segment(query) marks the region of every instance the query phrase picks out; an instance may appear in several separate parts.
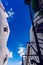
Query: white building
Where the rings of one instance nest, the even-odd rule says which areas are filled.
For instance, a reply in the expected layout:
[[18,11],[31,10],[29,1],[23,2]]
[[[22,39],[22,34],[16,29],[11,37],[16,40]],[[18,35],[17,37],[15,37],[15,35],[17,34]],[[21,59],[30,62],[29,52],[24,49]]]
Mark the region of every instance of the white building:
[[10,32],[9,26],[7,20],[8,15],[7,14],[3,5],[2,4],[1,0],[0,2],[0,65],[7,65],[7,62],[10,54],[9,51],[7,47],[7,43]]
[[[23,60],[24,64],[25,65],[37,65],[35,63],[31,64],[31,60],[35,60],[36,62],[40,63],[39,56],[38,58],[37,51],[38,53],[37,48],[35,39],[33,27],[31,24],[30,33],[30,42],[28,42],[26,50],[25,61],[25,63]],[[37,12],[34,16],[33,23],[34,21],[35,32],[36,30],[37,40],[38,40],[41,52],[42,56],[43,54],[43,16],[42,15],[38,15],[39,12]],[[43,60],[43,57],[42,58]]]
[[[37,36],[37,39],[39,43],[40,51],[41,51],[41,55],[43,55],[43,0],[38,0],[38,4],[40,9],[39,11],[35,11],[35,15],[34,14],[33,23],[34,23],[35,31]],[[36,40],[35,40],[34,30],[33,30],[33,25],[32,24],[30,29],[30,45],[27,45],[27,49],[26,50],[27,51],[25,57],[27,58],[25,60],[26,60],[26,65],[38,65],[34,63],[33,64],[31,63],[31,60],[33,60],[39,63],[40,63],[39,56],[37,55],[38,50],[37,50]],[[31,0],[25,0],[27,5],[31,5],[29,4]],[[34,6],[37,5],[37,3],[34,2],[35,0],[33,0],[34,3],[33,4],[33,8]],[[41,56],[42,60],[43,60],[43,57]],[[28,46],[31,46],[28,48]],[[38,8],[37,6],[34,9],[37,7]],[[25,65],[25,62],[24,65]],[[35,5],[34,4],[35,3]],[[39,13],[41,13],[39,14]],[[37,0],[36,0],[37,1]],[[36,10],[37,10],[37,9]],[[26,56],[27,56],[27,57]]]
[[[37,12],[34,17],[33,23],[34,22],[35,31],[36,31],[37,39],[38,39],[39,45],[40,46],[41,54],[43,55],[43,49],[42,49],[43,48],[43,16],[42,15],[38,15],[39,12]],[[36,46],[35,36],[34,35],[33,27],[31,26],[31,29],[30,29],[30,42],[35,42],[35,43],[32,43],[30,44],[30,54],[32,54],[35,55],[37,51],[37,46]],[[31,56],[31,59],[32,59],[38,62],[38,63],[41,62],[39,61],[39,57],[38,56],[34,56],[33,57]],[[34,51],[33,48],[36,50]],[[32,47],[33,47],[33,48]],[[35,51],[36,51],[36,52]],[[35,65],[35,64],[34,65]]]

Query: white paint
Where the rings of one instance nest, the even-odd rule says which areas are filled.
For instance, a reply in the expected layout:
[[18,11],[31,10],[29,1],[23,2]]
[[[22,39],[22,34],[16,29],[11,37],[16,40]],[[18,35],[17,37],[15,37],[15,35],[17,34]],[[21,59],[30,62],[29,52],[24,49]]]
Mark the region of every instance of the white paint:
[[[35,38],[33,28],[31,24],[30,33],[30,42],[35,42]],[[36,33],[37,37],[38,38],[43,39],[43,33]],[[32,57],[31,55],[30,59],[34,59],[35,61],[40,62],[38,56],[37,56]],[[34,50],[33,50],[31,46],[30,47],[30,54],[36,54]],[[31,44],[36,51],[37,51],[36,43],[31,43]],[[39,24],[43,22],[43,18],[38,21],[36,22]],[[42,16],[38,16],[32,21],[34,22],[39,18]],[[43,41],[39,40],[38,41],[38,42],[43,43]],[[43,48],[43,44],[39,44],[41,45],[39,46]],[[41,50],[41,54],[43,54],[43,50]],[[35,16],[37,14],[36,12]],[[34,27],[36,24],[35,22],[35,24]],[[33,65],[35,65],[34,63]],[[31,64],[30,63],[30,65],[31,65]]]
[[[10,33],[10,29],[9,29],[9,26],[7,21],[7,17],[8,17],[7,13],[3,9],[5,8],[3,7],[2,3],[0,2],[1,7],[0,7],[0,65],[7,65],[7,62],[8,62],[8,58],[12,56],[12,53],[10,54],[9,50],[8,50],[8,48],[7,48],[7,41],[8,41],[8,38]],[[8,31],[5,32],[4,30],[4,27],[8,27]],[[7,54],[7,59],[4,64],[4,60]],[[2,7],[2,8],[1,8]],[[2,8],[3,8],[3,9]]]

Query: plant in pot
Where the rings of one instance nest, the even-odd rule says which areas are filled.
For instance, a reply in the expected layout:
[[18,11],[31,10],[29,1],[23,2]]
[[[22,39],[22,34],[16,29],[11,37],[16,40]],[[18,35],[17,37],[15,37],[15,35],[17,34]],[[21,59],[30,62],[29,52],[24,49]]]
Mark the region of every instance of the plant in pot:
[[38,11],[39,11],[39,15],[43,15],[43,1],[41,0],[31,0],[31,4],[33,9],[35,13]]

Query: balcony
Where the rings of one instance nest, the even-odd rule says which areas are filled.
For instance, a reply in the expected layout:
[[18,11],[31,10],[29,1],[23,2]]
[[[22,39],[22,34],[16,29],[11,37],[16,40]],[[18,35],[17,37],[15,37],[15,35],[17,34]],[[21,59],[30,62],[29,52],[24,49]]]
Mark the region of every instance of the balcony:
[[[27,46],[28,46],[26,50],[26,54],[22,56],[22,65],[36,65],[40,63],[39,56],[38,56],[38,51],[37,51],[36,42],[28,42]],[[43,48],[42,47],[43,46],[43,43],[39,43],[39,45],[41,45],[39,46],[42,54],[41,56],[43,60],[43,53],[42,52],[43,52]],[[29,49],[29,48],[31,48]],[[29,46],[30,46],[30,47]],[[41,47],[40,46],[41,46]],[[28,47],[29,47],[29,48]],[[33,63],[34,62],[34,63]]]

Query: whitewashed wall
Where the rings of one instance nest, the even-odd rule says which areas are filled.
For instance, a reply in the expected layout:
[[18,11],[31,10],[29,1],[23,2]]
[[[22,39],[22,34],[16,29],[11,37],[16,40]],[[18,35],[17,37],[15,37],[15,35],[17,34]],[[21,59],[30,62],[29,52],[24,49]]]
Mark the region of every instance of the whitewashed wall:
[[[33,28],[31,24],[31,28],[30,28],[30,42],[35,42],[35,36],[34,36]],[[35,15],[34,17],[35,19],[32,21],[35,22],[37,19],[40,19],[39,21],[37,21],[38,24],[42,23],[43,22],[43,18],[40,19],[41,16],[37,16],[38,12]],[[43,33],[36,33],[37,34],[37,38],[43,39]],[[36,54],[35,51],[32,49],[32,47],[30,46],[30,54]],[[40,62],[38,56],[35,57],[35,56],[30,58],[36,60],[37,62]],[[32,46],[33,46],[33,48],[37,51],[36,43],[31,43]],[[43,41],[42,41],[38,39],[38,41],[39,43],[43,43]],[[43,44],[39,44],[41,48],[42,47],[43,48]],[[43,54],[43,50],[42,49],[40,49],[41,50],[41,54]],[[36,23],[34,23],[34,27],[36,25]],[[37,17],[36,16],[37,16]],[[36,18],[35,17],[36,17]],[[34,64],[35,65],[35,64]]]
[[[2,9],[2,8],[5,8],[3,7],[2,3],[0,3],[0,65],[7,65],[7,62],[8,62],[8,58],[10,54],[8,48],[7,48],[7,41],[8,41],[8,38],[10,33],[10,29],[9,29],[9,26],[7,21],[7,13],[5,12],[4,9]],[[8,27],[8,32],[6,32],[4,31],[4,27]],[[5,57],[7,59],[4,64]],[[6,57],[6,56],[8,56]],[[2,7],[2,8],[1,7]]]

